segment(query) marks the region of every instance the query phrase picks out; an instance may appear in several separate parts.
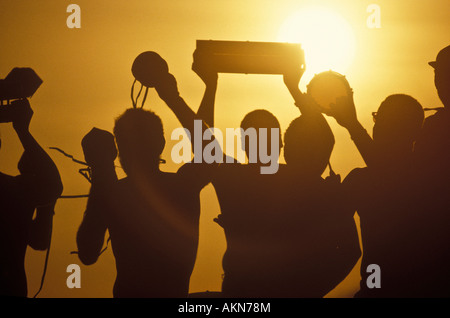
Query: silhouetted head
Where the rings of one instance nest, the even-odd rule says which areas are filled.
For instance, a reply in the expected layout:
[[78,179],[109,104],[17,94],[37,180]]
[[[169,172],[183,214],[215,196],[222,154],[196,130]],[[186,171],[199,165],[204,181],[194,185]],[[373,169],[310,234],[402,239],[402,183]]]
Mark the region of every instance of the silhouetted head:
[[140,173],[158,168],[160,160],[160,156],[165,146],[165,141],[162,122],[160,118],[152,112],[139,108],[132,108],[126,110],[121,116],[117,118],[115,123],[114,132],[119,153],[120,162],[125,172],[129,175],[135,173]]
[[117,156],[117,150],[114,135],[108,131],[100,129],[94,127],[84,136],[81,142],[85,158],[86,163],[91,167],[102,166],[113,164]]
[[[277,137],[279,142],[277,149],[279,155],[280,150],[283,146],[281,136],[281,132],[280,125],[277,118],[270,112],[262,109],[258,109],[248,113],[245,116],[241,122],[241,127],[244,131],[250,128],[255,128],[257,136],[258,141],[257,148],[259,154],[259,144],[260,128],[267,128],[267,149],[269,155],[272,148],[271,141],[272,140],[271,129],[274,128],[278,129],[278,135]],[[248,157],[250,157],[249,150],[250,152],[249,141],[249,137],[242,137],[246,139],[241,141],[243,146],[245,144],[244,149]]]
[[435,61],[428,63],[433,67],[435,71],[435,84],[438,94],[438,95],[445,107],[450,107],[450,45],[440,51],[437,56]]
[[407,153],[412,151],[414,142],[419,134],[424,120],[424,112],[422,107],[418,101],[411,96],[400,94],[395,94],[387,97],[381,104],[378,110],[374,115],[375,124],[373,130],[373,139],[377,149],[384,156],[395,156],[400,153]]
[[284,135],[285,144],[284,149],[284,156],[288,167],[300,173],[313,176],[320,176],[325,170],[330,158],[335,142],[334,136],[327,122],[323,116],[306,116],[302,115],[291,122]]

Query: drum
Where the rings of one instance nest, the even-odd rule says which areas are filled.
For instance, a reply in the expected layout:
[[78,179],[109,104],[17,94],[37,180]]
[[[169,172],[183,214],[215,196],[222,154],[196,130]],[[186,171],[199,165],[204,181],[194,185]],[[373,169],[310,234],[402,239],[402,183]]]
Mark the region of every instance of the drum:
[[351,97],[352,90],[349,84],[344,75],[330,70],[315,75],[307,86],[307,94],[312,97],[315,102],[320,106],[321,110],[325,113],[331,109],[330,103],[331,104],[335,103],[337,98],[342,97]]
[[[151,51],[146,51],[137,56],[133,63],[131,70],[135,80],[133,83],[131,90],[131,97],[134,109],[137,107],[137,103],[142,91],[145,85],[145,93],[141,104],[141,108],[143,107],[148,93],[148,89],[155,86],[160,78],[168,74],[168,66],[166,62],[160,55],[155,52]],[[134,97],[134,87],[136,82],[139,82],[141,85],[140,89],[136,97]]]
[[132,68],[132,73],[136,80],[140,82],[143,86],[148,87],[154,87],[158,79],[162,76],[168,73],[168,66],[166,62],[160,55],[155,52],[148,51],[142,53],[137,57],[133,63]]

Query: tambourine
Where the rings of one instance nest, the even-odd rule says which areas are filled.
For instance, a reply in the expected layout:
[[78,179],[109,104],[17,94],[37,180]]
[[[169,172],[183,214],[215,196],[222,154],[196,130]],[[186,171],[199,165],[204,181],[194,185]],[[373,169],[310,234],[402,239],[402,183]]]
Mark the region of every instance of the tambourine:
[[325,112],[331,109],[330,103],[331,104],[335,103],[337,98],[342,97],[351,97],[352,90],[345,76],[339,73],[330,70],[315,75],[307,86],[307,94],[316,102],[323,112]]
[[[134,61],[131,70],[135,80],[133,84],[131,92],[131,96],[133,104],[133,107],[136,107],[138,99],[141,93],[144,86],[146,87],[144,96],[141,107],[143,107],[148,92],[148,88],[153,87],[157,84],[158,79],[168,74],[169,71],[167,62],[158,54],[152,51],[147,51],[138,55]],[[136,98],[134,98],[134,88],[136,81],[141,82],[141,87],[138,94]]]

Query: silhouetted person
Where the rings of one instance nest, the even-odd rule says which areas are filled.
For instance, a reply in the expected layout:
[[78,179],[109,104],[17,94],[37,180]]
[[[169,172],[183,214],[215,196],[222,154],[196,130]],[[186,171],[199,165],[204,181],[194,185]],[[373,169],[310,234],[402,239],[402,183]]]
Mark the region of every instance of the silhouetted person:
[[[343,181],[350,198],[350,203],[360,217],[363,252],[360,290],[355,296],[360,297],[413,297],[425,295],[428,291],[422,289],[422,282],[424,274],[422,266],[424,234],[422,230],[422,216],[417,207],[417,176],[413,168],[413,151],[414,143],[420,133],[424,118],[424,112],[419,102],[408,95],[397,94],[389,96],[382,102],[378,110],[374,115],[373,141],[358,121],[352,98],[341,100],[336,103],[333,113],[338,122],[349,130],[351,136],[367,163],[368,167],[354,169]],[[381,288],[370,288],[367,284],[367,280],[372,273],[367,271],[369,264],[377,264],[381,270]]]
[[[242,297],[271,296],[273,291],[268,288],[267,281],[272,274],[268,269],[273,261],[272,253],[276,247],[273,243],[272,238],[267,232],[272,223],[269,212],[276,211],[278,202],[277,195],[279,181],[278,172],[284,168],[281,164],[276,174],[261,174],[261,166],[265,165],[259,158],[256,162],[247,164],[235,163],[225,163],[221,165],[213,176],[212,183],[216,191],[221,210],[216,222],[224,228],[227,244],[227,249],[223,257],[223,265],[224,275],[222,290],[225,297]],[[263,110],[255,110],[246,115],[241,123],[241,129],[255,128],[258,132],[260,128],[280,128],[277,120],[270,112]],[[245,146],[246,156],[250,158],[249,138]],[[261,136],[257,134],[258,144]],[[275,138],[282,138],[278,134]]]
[[[223,297],[249,297],[272,296],[267,284],[268,275],[273,275],[268,270],[274,248],[271,241],[272,237],[267,235],[267,228],[271,225],[267,221],[269,216],[267,212],[276,210],[277,202],[276,195],[278,180],[278,173],[261,174],[261,168],[270,165],[261,161],[260,152],[260,141],[264,143],[268,154],[272,155],[278,163],[279,152],[282,147],[280,125],[275,116],[266,110],[259,109],[246,114],[241,123],[241,144],[249,163],[245,164],[224,153],[223,162],[215,172],[211,180],[216,192],[222,213],[214,220],[224,229],[227,245],[227,249],[223,257],[222,263],[224,272],[222,287]],[[197,114],[201,118],[210,126],[214,126],[214,104],[218,77],[216,73],[208,69],[194,64],[193,69],[206,84],[205,93]],[[260,128],[267,130],[266,140],[261,140]],[[278,144],[271,142],[275,137]],[[279,165],[278,170],[283,169],[283,165]]]
[[[137,108],[127,110],[115,121],[114,132],[121,164],[127,177],[118,181],[114,169],[115,150],[113,137],[108,132],[96,130],[90,132],[83,140],[83,144],[86,160],[92,167],[92,186],[84,218],[77,235],[80,260],[85,264],[93,264],[97,260],[103,245],[106,228],[110,235],[112,248],[116,262],[117,276],[113,291],[114,297],[184,297],[188,295],[189,281],[196,257],[198,240],[200,204],[199,197],[200,190],[209,182],[208,170],[215,166],[189,163],[184,165],[175,173],[164,172],[160,170],[161,154],[165,145],[163,126],[159,117],[152,112]],[[174,112],[184,127],[194,134],[193,128],[195,115],[179,95],[174,77],[169,74],[165,78],[159,78],[156,88],[159,95]]]
[[[324,295],[336,285],[336,281],[342,280],[349,271],[331,279],[326,288],[321,283],[320,291],[307,289],[317,287],[311,284],[305,289],[306,277],[312,274],[311,267],[320,267],[320,261],[328,262],[331,257],[324,256],[309,258],[311,254],[325,252],[322,247],[321,251],[302,248],[300,239],[305,239],[308,235],[298,235],[303,229],[297,214],[317,213],[317,219],[322,215],[316,201],[301,202],[298,197],[304,189],[294,177],[290,178],[287,165],[280,165],[274,174],[261,174],[261,167],[268,165],[259,158],[252,163],[250,159],[252,149],[258,153],[261,146],[267,143],[266,149],[270,149],[272,157],[276,153],[277,157],[282,146],[279,121],[267,110],[256,110],[247,114],[241,122],[241,128],[245,131],[250,128],[255,128],[257,132],[253,149],[249,142],[250,138],[246,134],[242,141],[250,164],[233,163],[224,163],[217,170],[212,179],[222,212],[216,220],[224,229],[227,242],[227,249],[223,258],[224,277],[222,287],[224,297],[299,297],[303,296],[320,297]],[[208,125],[214,125],[214,101],[217,84],[217,75],[194,64],[193,68],[206,84],[205,94],[198,112]],[[313,174],[318,179],[328,163],[330,151],[325,150],[324,166],[315,170]],[[304,161],[321,160],[310,152],[311,158],[295,158],[300,166]],[[268,137],[265,142],[262,138],[260,128],[268,129]],[[335,141],[329,128],[324,134],[332,138],[332,145]],[[304,183],[316,190],[310,179],[305,179]],[[322,129],[310,131],[307,123],[304,131],[311,134]],[[277,135],[273,136],[272,128],[278,129]],[[291,142],[292,149],[301,145]],[[318,226],[318,222],[310,222],[310,226]],[[350,258],[350,263],[354,264],[357,259]],[[333,247],[329,249],[328,254],[336,245],[330,243]],[[298,276],[299,266],[305,266],[300,271]],[[319,229],[315,233],[325,233]],[[321,122],[323,128],[329,127]],[[320,281],[320,275],[314,278]],[[229,159],[224,155],[224,162]],[[292,138],[297,139],[294,132]],[[278,145],[274,144],[274,140],[278,141]],[[331,237],[334,233],[326,233]],[[330,143],[321,145],[327,147]],[[309,210],[303,209],[308,205]],[[299,81],[302,74],[298,74]]]
[[17,177],[0,173],[0,252],[2,256],[0,262],[0,296],[10,296],[27,297],[27,282],[24,264],[27,245],[37,250],[44,250],[49,247],[52,224],[54,203],[62,192],[62,185],[59,173],[55,165],[51,159],[34,138],[28,129],[33,112],[27,100],[18,100],[0,110],[0,116],[10,115],[10,119],[24,149],[24,152],[19,162],[18,166],[20,173]]
[[427,274],[429,281],[428,292],[430,296],[439,297],[449,297],[450,276],[447,268],[450,261],[450,252],[446,245],[450,240],[449,228],[450,224],[450,147],[450,45],[439,52],[435,61],[429,63],[434,69],[435,75],[434,80],[438,95],[444,106],[438,109],[436,113],[426,118],[424,124],[422,132],[417,141],[415,148],[415,159],[416,171],[419,176],[421,207],[427,217],[426,230],[429,248],[427,254],[429,270]]
[[329,162],[335,141],[333,134],[327,122],[312,99],[306,94],[302,94],[298,87],[300,78],[294,73],[284,75],[284,80],[302,114],[291,122],[284,135],[284,155],[286,162],[286,168],[280,172],[281,184],[278,198],[279,206],[273,221],[280,227],[273,234],[280,239],[280,248],[276,259],[284,261],[278,265],[277,275],[279,296],[286,297],[323,297],[340,283],[350,272],[361,255],[356,227],[353,217],[354,211],[349,207],[338,175],[331,172],[329,177],[323,179],[322,176]]
[[437,56],[436,61],[428,63],[434,68],[435,74],[434,80],[438,95],[444,106],[443,108],[439,108],[435,114],[426,118],[422,132],[417,142],[416,149],[417,164],[420,165],[420,169],[426,169],[427,173],[431,174],[431,179],[435,182],[441,182],[448,185],[448,178],[450,174],[450,170],[447,165],[450,160],[450,80],[450,46],[441,50]]

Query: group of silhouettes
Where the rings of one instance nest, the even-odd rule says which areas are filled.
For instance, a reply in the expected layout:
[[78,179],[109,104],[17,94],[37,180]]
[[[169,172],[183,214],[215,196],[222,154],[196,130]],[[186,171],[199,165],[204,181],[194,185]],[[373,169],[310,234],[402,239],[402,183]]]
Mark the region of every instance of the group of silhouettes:
[[[213,220],[224,229],[227,246],[223,259],[223,279],[221,292],[200,294],[200,296],[235,297],[323,297],[345,279],[362,255],[360,289],[354,297],[450,297],[450,274],[447,270],[450,258],[450,160],[450,45],[439,52],[435,61],[428,63],[434,68],[437,93],[444,106],[425,119],[424,107],[411,96],[400,94],[388,96],[373,114],[374,123],[372,138],[358,121],[352,94],[338,99],[326,113],[347,129],[367,167],[354,169],[343,181],[330,169],[330,176],[323,178],[335,143],[334,135],[326,119],[311,96],[299,90],[302,69],[284,75],[284,81],[300,113],[279,138],[285,161],[274,174],[261,174],[260,168],[268,163],[259,161],[246,164],[225,159],[227,154],[223,152],[224,163],[184,163],[175,174],[160,170],[165,142],[162,120],[154,113],[142,108],[130,108],[116,119],[113,133],[94,128],[82,139],[85,162],[89,165],[92,183],[84,216],[76,237],[79,258],[84,265],[94,264],[102,253],[108,231],[116,265],[117,274],[113,290],[113,297],[194,297],[189,292],[189,283],[196,259],[199,238],[200,192],[210,182],[215,188],[221,213]],[[57,167],[32,136],[28,129],[33,112],[27,100],[18,100],[8,106],[12,111],[11,122],[25,150],[18,165],[20,174],[13,177],[0,172],[0,295],[28,297],[24,262],[27,246],[40,250],[49,248],[55,203],[61,195],[63,187]],[[159,96],[173,112],[183,127],[189,130],[192,138],[214,126],[214,106],[218,80],[217,72],[193,63],[193,69],[207,86],[197,114],[188,106],[179,94],[175,78],[169,72],[156,81],[155,88]],[[242,119],[241,128],[281,128],[277,118],[267,110],[259,109],[249,113]],[[381,285],[374,287],[367,283],[370,264],[377,264],[381,272]],[[126,177],[118,180],[115,161],[118,156]],[[354,213],[359,214],[362,245],[361,251]],[[202,121],[202,131],[196,131],[193,124],[196,119]],[[250,150],[248,142],[244,143],[247,156]]]

